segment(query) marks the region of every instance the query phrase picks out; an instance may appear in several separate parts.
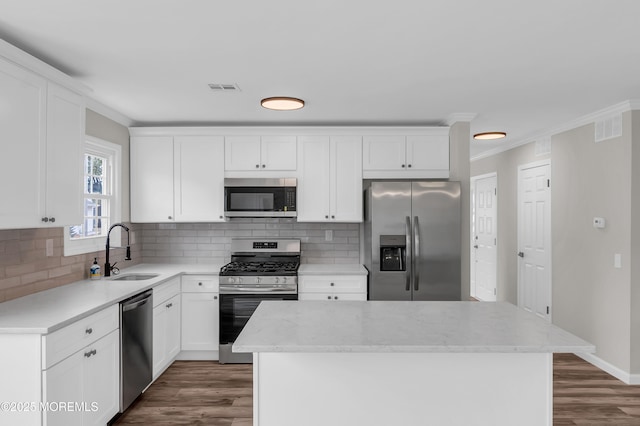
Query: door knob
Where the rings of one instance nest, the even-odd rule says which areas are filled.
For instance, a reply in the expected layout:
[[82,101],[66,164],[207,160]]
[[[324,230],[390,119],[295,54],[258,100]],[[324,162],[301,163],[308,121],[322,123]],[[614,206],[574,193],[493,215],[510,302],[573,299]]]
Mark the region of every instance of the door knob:
[[522,252],[518,252],[518,256],[522,258],[524,257],[524,253]]
[[478,247],[477,243],[475,246],[474,244],[474,248],[477,249]]

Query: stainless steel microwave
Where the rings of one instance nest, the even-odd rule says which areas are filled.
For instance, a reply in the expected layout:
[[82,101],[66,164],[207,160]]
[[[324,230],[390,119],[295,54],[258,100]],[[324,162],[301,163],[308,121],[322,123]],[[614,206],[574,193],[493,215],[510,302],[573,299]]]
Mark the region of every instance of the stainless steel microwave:
[[296,207],[296,193],[297,179],[293,178],[225,178],[224,182],[225,190],[225,216],[230,217],[293,217],[297,216]]

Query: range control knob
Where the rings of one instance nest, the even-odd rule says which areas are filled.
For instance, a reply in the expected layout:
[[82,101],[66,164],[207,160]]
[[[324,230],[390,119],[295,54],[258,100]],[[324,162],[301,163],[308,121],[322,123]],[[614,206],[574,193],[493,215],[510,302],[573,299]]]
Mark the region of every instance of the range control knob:
[[235,278],[231,277],[228,278],[228,283],[230,284],[234,284],[235,282]]
[[278,284],[279,282],[279,277],[275,277],[275,283]]
[[261,278],[260,277],[256,277],[256,283],[260,284],[259,283],[261,282]]
[[282,279],[282,283],[285,284],[287,283],[287,277],[283,277]]

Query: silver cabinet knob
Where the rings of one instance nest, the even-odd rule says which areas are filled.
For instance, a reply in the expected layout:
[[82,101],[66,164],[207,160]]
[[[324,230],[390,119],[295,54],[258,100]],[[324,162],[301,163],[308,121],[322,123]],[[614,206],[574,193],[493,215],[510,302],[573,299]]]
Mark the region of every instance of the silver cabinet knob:
[[56,222],[55,221],[55,217],[51,217],[50,219],[49,217],[49,221],[52,223]]
[[220,215],[219,218],[222,219],[225,217],[222,215]]
[[202,282],[198,282],[198,285],[201,286],[204,284]]
[[410,164],[409,163],[407,167],[410,168],[413,166]]
[[331,296],[329,296],[331,295],[327,296],[328,300],[331,300]]
[[85,331],[86,334],[91,334],[93,332],[92,328],[87,328]]
[[172,216],[168,216],[168,219],[171,220],[172,218]]
[[333,281],[332,283],[331,281],[330,286],[334,286],[335,285]]
[[265,168],[267,166],[264,164],[262,164],[262,168]]
[[259,165],[257,163],[255,167],[258,168],[259,168]]
[[522,258],[524,257],[524,253],[522,252],[518,252],[518,256]]
[[325,215],[325,219],[328,219],[330,217],[327,215]]
[[334,296],[334,299],[337,300],[338,300],[338,296]]
[[218,296],[214,296],[214,300],[217,300],[218,298]]
[[405,164],[401,164],[403,165],[400,167],[405,168],[406,167]]
[[334,219],[335,219],[335,215],[331,215],[331,218]]

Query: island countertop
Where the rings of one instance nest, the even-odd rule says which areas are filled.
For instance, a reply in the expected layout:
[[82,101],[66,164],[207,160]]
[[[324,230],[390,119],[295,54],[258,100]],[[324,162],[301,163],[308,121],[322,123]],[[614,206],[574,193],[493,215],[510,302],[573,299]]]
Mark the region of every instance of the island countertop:
[[559,353],[595,353],[595,346],[584,340],[546,321],[507,302],[441,302],[369,301],[365,302],[263,301],[254,313],[233,345],[233,350],[239,352],[290,352],[303,353],[333,352],[442,353]]

